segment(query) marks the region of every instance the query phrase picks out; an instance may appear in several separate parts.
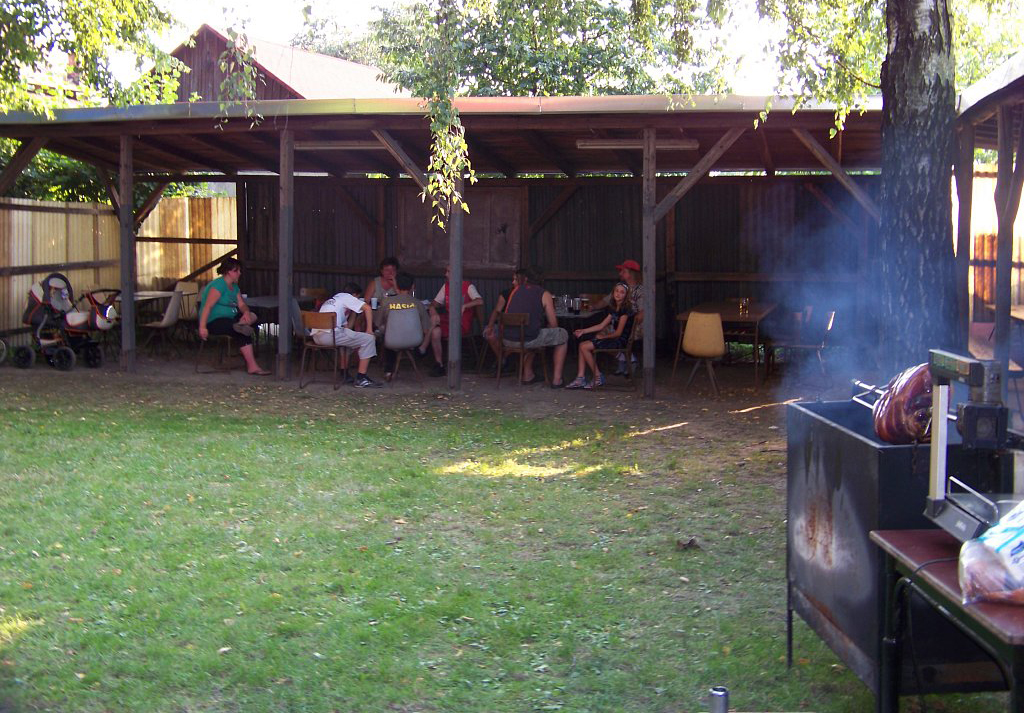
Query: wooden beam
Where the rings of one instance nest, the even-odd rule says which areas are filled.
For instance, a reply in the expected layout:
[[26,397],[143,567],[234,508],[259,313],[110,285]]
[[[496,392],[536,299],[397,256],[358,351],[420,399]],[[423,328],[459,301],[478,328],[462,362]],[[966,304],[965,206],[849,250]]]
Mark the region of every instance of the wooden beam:
[[975,145],[974,127],[968,124],[960,127],[958,134],[958,151],[955,169],[956,188],[958,199],[958,216],[956,262],[955,269],[958,312],[957,325],[957,344],[966,349],[968,345],[970,316],[969,286],[971,238],[971,224],[973,193],[973,164]]
[[530,237],[535,236],[558,212],[562,207],[575,193],[580,186],[573,180],[556,196],[539,217],[530,224],[528,231]]
[[403,169],[423,191],[427,191],[427,181],[425,173],[419,169],[409,156],[405,149],[385,130],[373,129],[372,133],[388,151]]
[[90,269],[117,266],[120,260],[114,259],[74,262],[67,262],[19,266],[0,266],[0,277],[5,277],[23,275],[45,274],[55,272],[64,272],[74,270]]
[[290,301],[293,294],[292,286],[294,253],[294,220],[295,206],[294,183],[294,132],[288,128],[280,132],[279,207],[278,241],[279,247],[278,276],[278,311],[279,329],[277,363],[277,378],[282,380],[290,377],[292,336]]
[[120,209],[120,200],[117,189],[112,180],[107,170],[101,166],[97,166],[96,171],[108,195],[115,213],[119,213]]
[[[637,153],[619,149],[614,149],[613,152],[616,157],[630,172],[634,176],[642,176],[643,172],[643,164],[642,151]],[[595,133],[602,139],[611,139],[610,133],[606,130],[597,130]],[[641,150],[642,148],[642,138],[641,140]]]
[[182,147],[179,142],[171,143],[164,140],[151,137],[147,137],[138,141],[138,148],[154,151],[177,160],[184,159],[205,169],[218,171],[226,175],[234,174],[235,170],[223,165],[219,165],[207,158]]
[[203,245],[218,245],[235,244],[237,241],[233,239],[198,238],[164,237],[145,236],[147,237],[136,237],[136,243],[155,243],[178,244]]
[[373,219],[344,186],[338,186],[338,192],[343,201],[350,207],[360,221],[376,236],[381,226]]
[[559,171],[569,177],[575,177],[578,173],[577,167],[546,139],[543,133],[537,130],[530,129],[522,132],[522,136],[539,155],[542,159],[546,159]]
[[23,141],[0,175],[0,194],[4,194],[10,189],[29,163],[46,144],[48,139],[42,137],[38,137],[27,141]]
[[765,172],[768,177],[774,177],[776,172],[775,165],[767,137],[767,130],[763,123],[755,129],[754,134],[756,140],[756,144],[765,168]]
[[485,147],[480,142],[470,139],[467,135],[466,139],[468,150],[471,161],[475,162],[477,157],[492,165],[503,175],[507,177],[514,177],[516,173],[514,167],[491,150]]
[[661,220],[664,216],[678,201],[685,194],[710,171],[714,164],[742,134],[746,131],[746,127],[735,127],[729,129],[709,151],[694,166],[687,174],[657,205],[654,212],[655,222]]
[[857,202],[861,204],[876,221],[880,221],[880,210],[871,198],[852,178],[821,144],[816,141],[806,129],[800,128],[791,128],[793,133],[825,168],[829,170],[833,175],[851,194]]
[[333,151],[340,150],[347,151],[374,150],[387,151],[386,147],[382,145],[379,141],[367,140],[312,140],[308,141],[295,141],[295,151]]
[[180,281],[189,281],[195,278],[221,263],[227,257],[233,256],[237,253],[239,248],[236,246],[224,254],[194,270],[189,274],[181,278]]
[[169,184],[167,181],[162,181],[156,185],[135,214],[133,221],[135,230],[137,230],[160,201],[164,191]]
[[1013,224],[1006,221],[1008,214],[1007,207],[1011,201],[1010,192],[1014,174],[1013,149],[1013,108],[1005,104],[998,107],[998,120],[997,177],[995,191],[995,203],[997,215],[997,236],[996,253],[994,357],[1000,364],[1002,378],[1001,389],[1002,401],[1006,403],[1010,337],[1010,310],[1012,297],[1011,272]]
[[829,196],[822,191],[820,187],[810,182],[805,182],[803,187],[817,199],[819,203],[835,217],[842,221],[852,230],[859,231],[859,227],[851,217],[838,208]]
[[[235,146],[225,147],[223,143],[216,138],[201,134],[194,134],[190,137],[196,141],[215,150],[243,159],[254,166],[261,169],[276,173],[278,169],[278,165],[273,160],[244,148],[239,146]],[[275,152],[278,147],[274,144]]]
[[120,359],[120,366],[123,371],[134,372],[136,367],[135,314],[135,306],[134,297],[137,277],[135,233],[133,219],[133,136],[122,134],[120,138],[119,182],[117,195],[123,197],[118,206],[120,241],[120,273],[122,340]]
[[642,220],[643,304],[644,319],[642,364],[643,368],[644,397],[649,399],[655,396],[655,341],[657,320],[656,285],[656,204],[656,129],[648,127],[643,130],[644,147],[643,156]]
[[[644,149],[645,145],[643,138],[583,138],[576,141],[577,149],[613,150]],[[694,139],[663,139],[656,142],[656,150],[695,151],[699,149],[699,142]]]

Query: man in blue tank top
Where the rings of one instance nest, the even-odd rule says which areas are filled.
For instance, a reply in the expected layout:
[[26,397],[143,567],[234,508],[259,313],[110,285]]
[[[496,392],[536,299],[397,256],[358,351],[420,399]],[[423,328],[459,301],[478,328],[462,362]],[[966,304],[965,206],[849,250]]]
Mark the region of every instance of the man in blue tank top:
[[[505,309],[506,313],[527,313],[528,323],[524,330],[525,345],[526,349],[554,347],[554,360],[552,382],[552,388],[559,388],[563,387],[562,372],[567,351],[568,336],[565,329],[558,327],[552,294],[537,284],[537,274],[530,268],[522,268],[517,272],[518,282],[509,297]],[[543,380],[543,376],[535,376],[533,369],[534,352],[525,354],[524,360],[523,383],[535,383]],[[504,335],[505,344],[509,346],[518,346],[520,334],[514,333],[517,328],[509,328]]]

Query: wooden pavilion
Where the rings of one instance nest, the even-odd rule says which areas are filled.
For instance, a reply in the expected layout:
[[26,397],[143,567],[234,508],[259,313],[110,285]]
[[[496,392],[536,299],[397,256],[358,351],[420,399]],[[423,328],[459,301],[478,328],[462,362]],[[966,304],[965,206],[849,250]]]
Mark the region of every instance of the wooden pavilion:
[[[740,227],[753,235],[775,225],[773,235],[798,242],[804,238],[794,206],[809,201],[865,254],[879,210],[873,198],[880,166],[880,106],[849,116],[843,131],[835,132],[833,106],[806,106],[795,112],[790,101],[776,98],[766,119],[764,97],[710,96],[615,96],[607,97],[465,98],[457,101],[478,183],[465,189],[473,213],[454,215],[445,235],[430,226],[430,210],[416,197],[425,185],[431,138],[420,100],[408,98],[263,100],[225,109],[213,102],[58,111],[53,119],[24,114],[0,116],[0,135],[21,141],[21,147],[0,175],[2,193],[42,147],[96,165],[120,216],[121,276],[125,321],[134,319],[135,229],[170,181],[235,182],[239,188],[239,255],[251,276],[284,300],[292,297],[295,274],[369,275],[379,258],[408,247],[414,265],[437,269],[450,260],[454,282],[462,280],[464,262],[497,287],[513,265],[544,255],[582,255],[585,262],[608,266],[625,257],[638,257],[643,267],[649,325],[666,309],[656,298],[656,285],[690,281],[696,253],[686,253],[686,243],[703,240],[714,249],[716,224],[742,209],[757,214]],[[718,285],[806,279],[807,273],[762,270],[754,263],[746,272],[716,269],[709,280]],[[615,232],[595,223],[589,236],[574,234],[570,224],[613,202],[623,217]],[[679,200],[728,175],[733,176],[728,201],[702,199],[687,209]],[[644,330],[644,395],[654,395],[655,329]],[[460,387],[460,336],[452,334],[449,387]],[[131,195],[136,182],[154,185],[148,200],[138,208],[118,198]],[[132,330],[123,330],[122,366],[133,369],[136,347]],[[278,375],[288,375],[290,340],[278,343]],[[698,231],[690,214],[708,210]],[[290,331],[286,309],[280,312],[282,334]],[[867,268],[863,260],[849,278],[854,283]],[[581,276],[570,268],[557,276],[568,279]],[[462,297],[453,290],[453,311]],[[734,249],[722,259],[738,260]]]

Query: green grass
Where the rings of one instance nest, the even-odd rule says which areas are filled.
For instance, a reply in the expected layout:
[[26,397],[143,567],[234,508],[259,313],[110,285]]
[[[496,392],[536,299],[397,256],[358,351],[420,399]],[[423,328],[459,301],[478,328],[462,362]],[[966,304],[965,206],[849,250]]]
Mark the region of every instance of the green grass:
[[[519,417],[457,400],[402,397],[317,399],[295,392],[247,390],[217,398],[169,398],[157,388],[135,396],[95,390],[42,396],[3,388],[0,475],[0,711],[698,711],[710,685],[727,684],[738,710],[867,711],[874,706],[869,692],[803,624],[797,628],[797,666],[785,668],[784,459],[778,444],[736,440],[757,417],[737,416],[736,430],[710,435],[686,426],[632,437],[629,417],[610,427],[578,413],[573,420]],[[935,698],[929,710],[1001,710],[1003,697]],[[657,427],[679,420],[669,412]],[[695,535],[700,547],[680,546]]]

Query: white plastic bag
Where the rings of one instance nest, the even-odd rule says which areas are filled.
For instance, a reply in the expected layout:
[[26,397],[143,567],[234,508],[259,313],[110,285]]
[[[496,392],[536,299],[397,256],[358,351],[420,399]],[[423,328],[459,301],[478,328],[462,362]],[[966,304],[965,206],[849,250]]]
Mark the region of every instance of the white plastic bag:
[[958,575],[964,605],[982,601],[1024,604],[1024,501],[1015,507],[979,537],[965,542],[960,551]]

